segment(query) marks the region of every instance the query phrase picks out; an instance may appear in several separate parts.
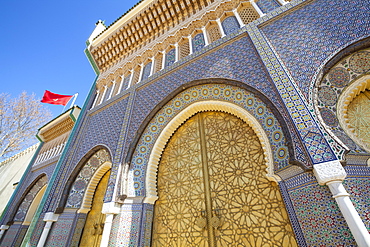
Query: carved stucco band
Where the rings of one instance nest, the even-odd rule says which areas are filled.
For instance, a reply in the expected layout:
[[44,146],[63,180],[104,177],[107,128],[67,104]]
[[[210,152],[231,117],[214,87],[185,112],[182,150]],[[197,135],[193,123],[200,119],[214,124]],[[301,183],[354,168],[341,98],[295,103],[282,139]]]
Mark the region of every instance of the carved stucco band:
[[353,127],[349,123],[348,112],[348,107],[351,102],[362,92],[370,88],[370,75],[366,75],[355,81],[346,88],[341,95],[338,100],[337,105],[337,114],[340,125],[351,139],[356,141],[359,145],[367,151],[370,152],[369,148],[356,134]]
[[261,143],[267,167],[267,173],[266,175],[269,180],[277,182],[281,180],[278,176],[274,174],[273,157],[272,150],[267,136],[261,125],[256,118],[244,109],[232,103],[220,101],[203,101],[194,103],[186,108],[170,121],[166,127],[162,131],[155,143],[149,159],[146,175],[146,197],[144,202],[152,204],[158,199],[157,192],[157,171],[161,155],[168,140],[179,126],[196,113],[204,111],[220,111],[237,116],[251,126],[251,127],[257,135]]
[[322,163],[316,164],[315,163],[313,171],[320,185],[324,185],[330,182],[335,181],[343,181],[347,175],[339,160],[335,160],[333,161],[326,162]]

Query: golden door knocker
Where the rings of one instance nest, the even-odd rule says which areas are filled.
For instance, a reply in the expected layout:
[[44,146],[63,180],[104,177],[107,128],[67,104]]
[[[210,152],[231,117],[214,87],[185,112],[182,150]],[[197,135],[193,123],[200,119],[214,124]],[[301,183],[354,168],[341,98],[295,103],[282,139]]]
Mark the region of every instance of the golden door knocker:
[[203,229],[205,228],[207,224],[206,217],[206,212],[207,211],[204,210],[200,211],[200,216],[196,219],[195,223],[199,228]]
[[99,226],[99,228],[98,235],[102,235],[104,227],[104,223],[100,223]]
[[222,225],[222,221],[220,215],[220,209],[214,209],[214,217],[213,215],[210,221],[211,226],[217,229],[219,227]]
[[99,224],[97,223],[95,223],[93,224],[92,235],[97,235],[98,234],[98,230]]

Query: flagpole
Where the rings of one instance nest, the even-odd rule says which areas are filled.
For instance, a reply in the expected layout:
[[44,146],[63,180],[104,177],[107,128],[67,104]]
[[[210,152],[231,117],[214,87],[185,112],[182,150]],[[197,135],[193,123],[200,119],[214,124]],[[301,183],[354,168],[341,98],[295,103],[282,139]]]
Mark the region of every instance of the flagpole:
[[72,98],[73,98],[72,105],[71,103],[70,109],[72,107],[78,95],[78,93],[74,94],[76,95],[72,95],[74,96],[68,100],[67,104],[65,104],[63,109],[62,112],[63,113],[64,112],[66,107]]
[[73,107],[76,100],[78,96],[78,94],[77,92],[74,96],[73,102],[71,104],[70,108],[72,108]]

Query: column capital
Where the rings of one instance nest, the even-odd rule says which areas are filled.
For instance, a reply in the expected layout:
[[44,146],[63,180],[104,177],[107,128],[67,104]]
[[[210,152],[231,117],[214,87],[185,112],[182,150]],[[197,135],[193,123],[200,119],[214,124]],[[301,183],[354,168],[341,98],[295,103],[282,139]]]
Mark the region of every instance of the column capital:
[[9,225],[1,225],[0,228],[0,230],[5,230],[9,229]]
[[108,203],[104,203],[102,209],[102,213],[105,214],[118,214],[120,211],[120,205],[118,203],[112,202],[106,202]]
[[52,222],[56,222],[58,220],[59,214],[56,214],[52,212],[47,212],[45,215],[43,220],[48,222],[48,221]]
[[314,168],[313,171],[320,185],[324,185],[330,182],[337,181],[343,181],[347,175],[339,160],[333,160],[335,161],[331,161],[317,164],[313,165]]

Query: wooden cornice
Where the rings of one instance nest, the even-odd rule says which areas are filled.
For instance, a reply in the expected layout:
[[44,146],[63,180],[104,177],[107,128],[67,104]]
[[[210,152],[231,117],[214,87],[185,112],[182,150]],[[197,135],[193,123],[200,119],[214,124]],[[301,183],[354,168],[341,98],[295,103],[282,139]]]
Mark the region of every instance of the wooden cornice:
[[88,48],[96,63],[101,73],[116,65],[119,61],[134,57],[141,56],[142,51],[149,50],[153,50],[158,43],[163,42],[168,36],[182,36],[181,30],[186,29],[192,22],[203,18],[205,14],[211,11],[216,11],[221,5],[229,11],[240,3],[240,0],[159,0],[144,0],[119,19],[91,42]]

